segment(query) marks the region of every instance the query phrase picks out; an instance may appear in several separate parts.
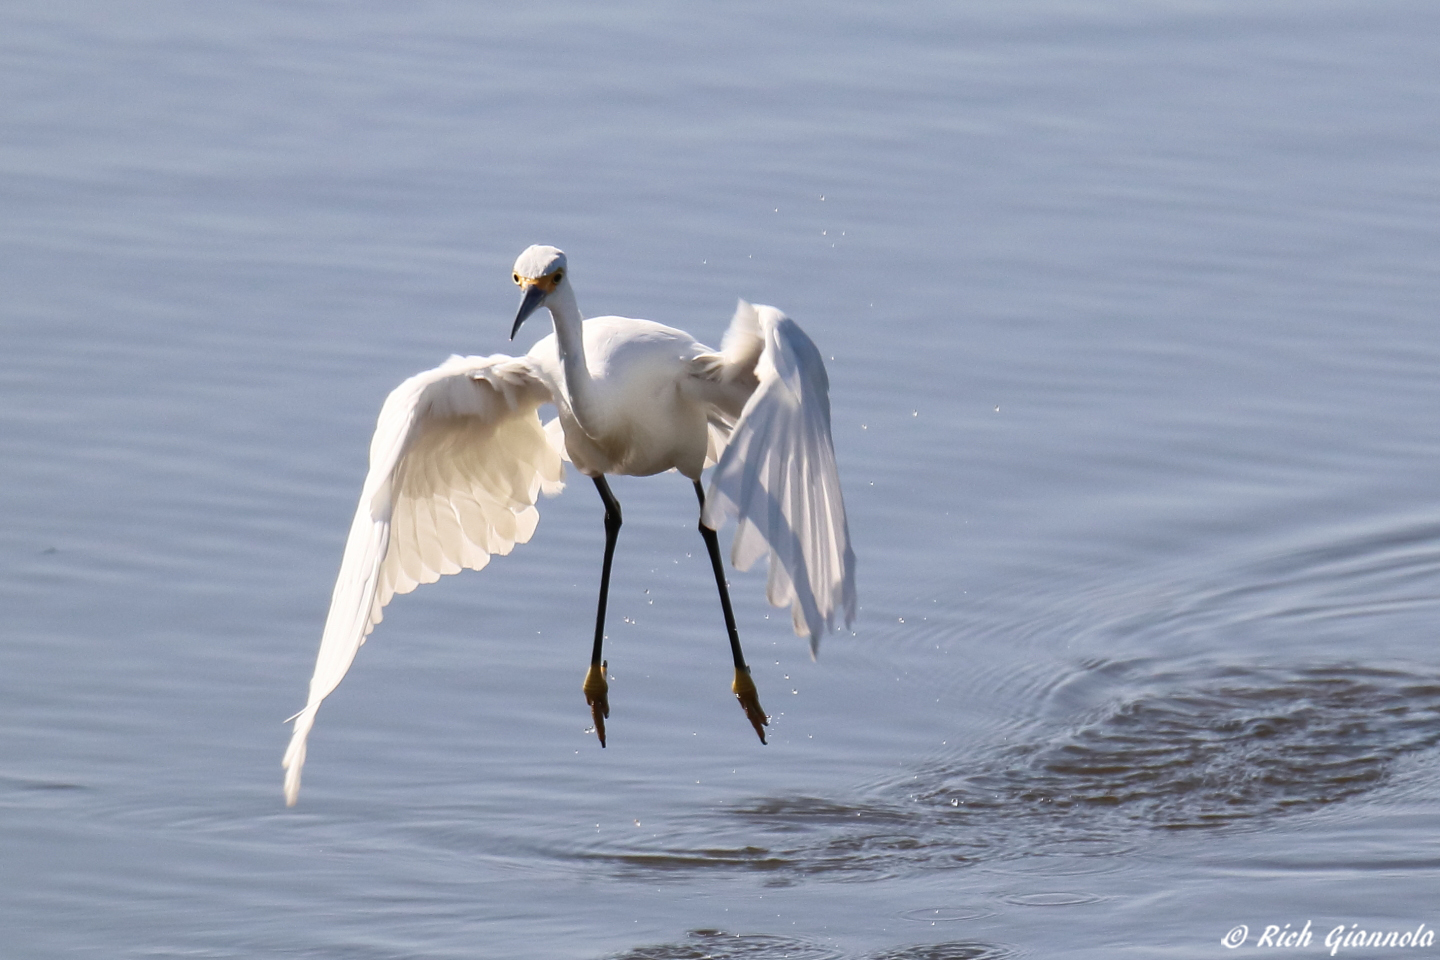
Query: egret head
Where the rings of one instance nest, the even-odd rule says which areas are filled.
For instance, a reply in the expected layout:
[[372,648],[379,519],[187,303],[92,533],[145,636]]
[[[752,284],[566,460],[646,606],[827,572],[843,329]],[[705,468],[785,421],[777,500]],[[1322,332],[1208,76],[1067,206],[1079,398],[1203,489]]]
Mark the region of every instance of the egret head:
[[512,279],[522,290],[523,298],[512,328],[511,339],[515,336],[524,320],[539,307],[565,283],[567,270],[566,255],[554,246],[532,245],[518,257],[513,269]]

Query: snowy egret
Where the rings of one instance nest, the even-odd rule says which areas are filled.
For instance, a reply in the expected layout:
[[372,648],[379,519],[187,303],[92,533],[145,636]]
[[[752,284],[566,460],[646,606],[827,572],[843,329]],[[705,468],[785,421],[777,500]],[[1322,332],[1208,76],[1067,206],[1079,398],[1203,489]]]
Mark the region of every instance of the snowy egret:
[[[732,689],[763,744],[767,720],[743,656],[726,583],[716,532],[727,517],[738,520],[731,560],[742,571],[768,553],[767,599],[775,606],[790,605],[796,634],[809,637],[813,656],[823,633],[855,618],[854,562],[832,445],[827,375],[819,351],[799,326],[774,307],[740,304],[717,352],[682,331],[646,320],[608,316],[582,320],[563,251],[536,244],[519,255],[512,276],[524,294],[510,336],[542,305],[549,310],[555,329],[523,356],[452,357],[438,367],[405,380],[384,402],[370,449],[370,465],[345,548],[304,710],[299,711],[284,760],[286,804],[297,801],[308,733],[322,700],[337,687],[391,597],[465,568],[477,570],[530,538],[538,523],[537,494],[560,492],[564,458],[593,480],[604,506],[605,543],[591,661],[583,686],[602,747],[609,708],[603,642],[611,564],[623,516],[605,474],[646,476],[674,469],[692,481],[701,506],[699,527],[713,568],[735,668]],[[559,416],[542,427],[537,408],[553,403]],[[700,481],[703,468],[714,463],[708,493]]]

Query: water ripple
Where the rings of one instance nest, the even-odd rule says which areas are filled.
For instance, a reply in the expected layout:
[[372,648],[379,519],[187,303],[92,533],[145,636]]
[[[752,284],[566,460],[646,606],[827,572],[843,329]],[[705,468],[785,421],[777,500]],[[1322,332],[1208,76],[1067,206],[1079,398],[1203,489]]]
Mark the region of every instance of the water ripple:
[[1094,894],[1071,892],[1044,892],[1042,893],[1008,895],[1000,898],[1006,902],[1014,905],[1048,907],[1086,905],[1104,902],[1107,898]]
[[967,921],[987,918],[995,914],[992,910],[973,905],[952,905],[950,906],[914,908],[901,913],[900,918],[907,920],[932,923]]

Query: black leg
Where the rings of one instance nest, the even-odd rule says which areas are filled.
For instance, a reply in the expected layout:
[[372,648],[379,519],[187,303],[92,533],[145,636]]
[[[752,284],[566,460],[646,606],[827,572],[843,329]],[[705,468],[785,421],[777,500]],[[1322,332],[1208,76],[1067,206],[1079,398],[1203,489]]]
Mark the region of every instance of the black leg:
[[[735,668],[735,678],[732,684],[732,691],[736,696],[762,743],[766,743],[764,728],[769,722],[758,700],[758,694],[743,656],[724,572],[719,546],[717,532],[705,525],[702,518],[698,525],[712,564],[728,634]],[[703,516],[705,499],[703,488],[699,481],[695,481],[694,486]]]
[[605,718],[609,717],[608,686],[606,678],[607,663],[602,658],[605,619],[613,556],[622,520],[620,506],[603,475],[593,479],[605,507],[604,521],[606,536],[591,662],[582,689],[591,708],[595,727],[601,746],[605,746]]

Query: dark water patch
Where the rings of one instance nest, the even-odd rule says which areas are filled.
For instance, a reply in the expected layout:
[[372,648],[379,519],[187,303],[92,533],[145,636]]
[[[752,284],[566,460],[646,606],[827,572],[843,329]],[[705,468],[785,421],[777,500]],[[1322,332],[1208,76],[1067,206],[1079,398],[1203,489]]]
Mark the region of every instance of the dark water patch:
[[943,862],[950,866],[967,866],[983,862],[989,848],[964,849],[963,843],[953,837],[937,842],[930,831],[917,823],[912,833],[875,835],[860,829],[850,829],[835,835],[797,843],[687,849],[676,847],[653,851],[608,851],[585,854],[579,858],[610,864],[621,875],[729,870],[768,874],[766,885],[781,886],[807,876],[824,876],[834,879],[880,879],[905,873],[911,865]]
[[748,822],[781,831],[790,831],[828,825],[845,825],[859,820],[873,825],[887,823],[902,825],[913,823],[915,814],[884,803],[846,803],[811,797],[763,798],[745,806],[739,812]]
[[791,859],[766,847],[728,847],[703,848],[690,851],[598,853],[582,855],[582,859],[597,859],[641,871],[656,871],[665,872],[734,867],[759,872],[793,870],[796,866]]
[[[676,831],[654,837],[649,846],[586,850],[573,856],[612,865],[622,876],[658,872],[737,869],[769,875],[767,883],[779,883],[809,875],[874,878],[916,859],[929,860],[934,854],[926,850],[934,815],[914,802],[898,803],[889,797],[851,803],[800,796],[785,798],[763,798],[717,814],[706,814],[704,828],[682,823]],[[963,844],[952,842],[945,851],[957,863],[970,859],[962,851]],[[699,834],[718,842],[702,847],[688,847],[682,840]]]
[[94,795],[93,790],[85,785],[68,781],[9,775],[0,775],[0,807],[15,809],[54,809],[92,799]]
[[1024,809],[1084,813],[1110,812],[1133,822],[1170,829],[1216,826],[1314,808],[1347,800],[1383,785],[1398,758],[1440,744],[1440,679],[1372,668],[1344,666],[1298,670],[1232,669],[1195,690],[1167,689],[1155,680],[1099,716],[1046,740],[1006,751],[989,769],[943,776],[948,783],[918,795],[926,803],[974,808],[976,797]]
[[1013,955],[1008,950],[993,944],[968,941],[959,941],[905,946],[862,955],[841,952],[810,940],[777,936],[732,934],[716,930],[693,930],[683,942],[643,947],[612,956],[609,960],[745,960],[808,960],[999,960]]
[[866,960],[1000,960],[1014,955],[1009,951],[994,944],[965,941],[950,942],[910,946],[871,955]]
[[684,942],[641,947],[613,956],[612,960],[739,960],[743,958],[793,958],[797,960],[844,960],[844,954],[812,942],[788,937],[731,934],[717,930],[692,930]]
[[20,777],[0,776],[0,789],[20,791],[82,791],[87,789],[84,785],[70,782],[44,780]]

